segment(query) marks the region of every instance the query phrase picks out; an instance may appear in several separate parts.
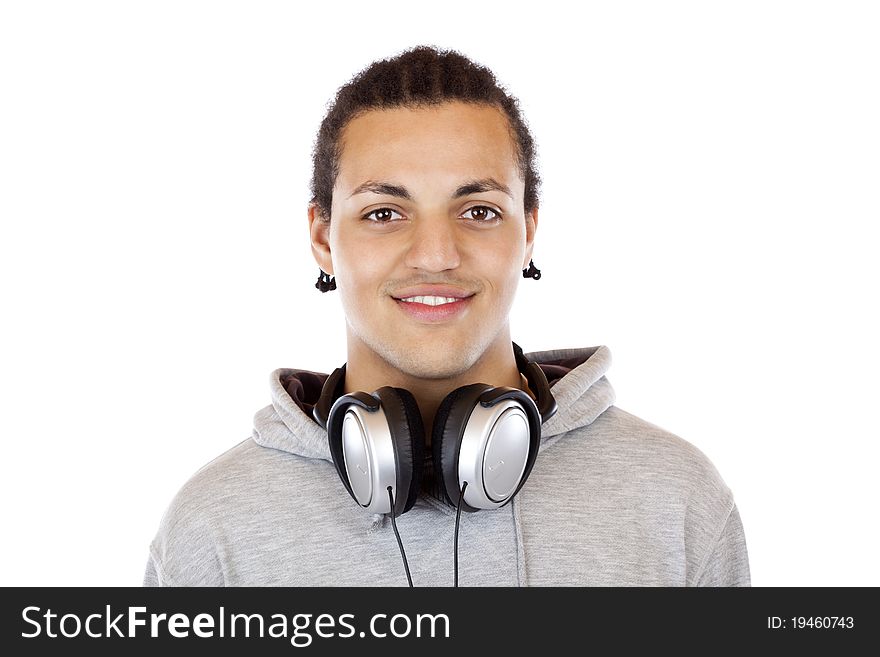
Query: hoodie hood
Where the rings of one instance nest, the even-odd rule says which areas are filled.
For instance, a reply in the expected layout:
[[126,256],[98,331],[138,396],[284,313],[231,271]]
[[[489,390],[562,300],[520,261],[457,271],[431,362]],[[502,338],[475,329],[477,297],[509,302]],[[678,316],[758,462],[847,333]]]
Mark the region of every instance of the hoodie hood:
[[[545,374],[558,407],[557,412],[543,422],[540,451],[550,447],[565,432],[590,424],[615,401],[615,393],[605,374],[611,363],[611,352],[606,346],[525,352],[525,358],[538,364]],[[312,411],[320,396],[324,384],[329,374],[291,368],[278,368],[271,373],[269,382],[272,403],[258,411],[254,417],[253,439],[257,444],[308,458],[317,458],[332,461],[326,432],[312,416]]]

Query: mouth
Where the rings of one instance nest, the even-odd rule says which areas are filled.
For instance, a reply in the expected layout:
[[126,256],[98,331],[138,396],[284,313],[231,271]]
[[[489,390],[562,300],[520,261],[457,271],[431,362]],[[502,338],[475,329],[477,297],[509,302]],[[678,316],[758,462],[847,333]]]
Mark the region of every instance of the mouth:
[[411,318],[423,323],[440,323],[456,319],[466,311],[475,295],[471,295],[463,298],[445,297],[411,297],[407,299],[399,299],[392,297],[400,310]]

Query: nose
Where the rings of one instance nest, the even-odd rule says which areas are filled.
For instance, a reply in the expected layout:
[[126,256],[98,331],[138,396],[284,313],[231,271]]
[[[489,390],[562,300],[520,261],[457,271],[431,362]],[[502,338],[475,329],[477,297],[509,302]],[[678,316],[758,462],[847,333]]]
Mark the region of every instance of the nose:
[[405,261],[406,266],[432,272],[438,272],[457,268],[460,264],[460,257],[457,241],[457,227],[456,220],[439,211],[422,214],[415,219],[411,233],[411,239]]

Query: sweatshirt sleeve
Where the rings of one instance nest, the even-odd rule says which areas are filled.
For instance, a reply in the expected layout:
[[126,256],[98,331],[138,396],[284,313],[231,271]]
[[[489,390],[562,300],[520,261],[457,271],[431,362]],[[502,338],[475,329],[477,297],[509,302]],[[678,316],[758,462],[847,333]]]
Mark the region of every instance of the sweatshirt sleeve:
[[147,562],[142,585],[144,587],[160,587],[167,584],[162,582],[159,568],[153,554],[151,549]]
[[151,556],[148,560],[142,584],[143,587],[156,587],[161,586],[158,578],[158,574]]
[[743,527],[737,506],[734,504],[718,537],[697,579],[697,586],[716,587],[747,587],[751,586],[748,554]]
[[224,572],[218,554],[215,527],[220,521],[218,516],[224,512],[222,505],[212,504],[207,500],[212,493],[210,489],[203,489],[189,482],[177,494],[162,518],[158,531],[149,546],[149,553],[142,586],[223,586],[225,582]]

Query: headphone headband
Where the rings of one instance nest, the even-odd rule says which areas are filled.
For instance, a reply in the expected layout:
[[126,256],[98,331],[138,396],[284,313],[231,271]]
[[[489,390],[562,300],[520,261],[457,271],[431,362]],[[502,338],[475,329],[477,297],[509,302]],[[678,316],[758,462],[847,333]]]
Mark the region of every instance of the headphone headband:
[[344,385],[346,365],[344,364],[340,367],[335,369],[327,378],[323,386],[319,399],[312,409],[312,415],[322,428],[326,430],[330,410],[334,401],[344,394]]
[[542,424],[555,414],[558,409],[556,401],[550,390],[549,383],[542,369],[536,362],[527,360],[520,346],[512,342],[518,369],[525,375],[531,389],[535,392],[537,399],[537,404]]

